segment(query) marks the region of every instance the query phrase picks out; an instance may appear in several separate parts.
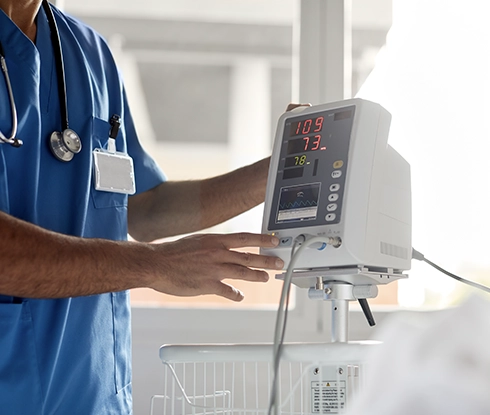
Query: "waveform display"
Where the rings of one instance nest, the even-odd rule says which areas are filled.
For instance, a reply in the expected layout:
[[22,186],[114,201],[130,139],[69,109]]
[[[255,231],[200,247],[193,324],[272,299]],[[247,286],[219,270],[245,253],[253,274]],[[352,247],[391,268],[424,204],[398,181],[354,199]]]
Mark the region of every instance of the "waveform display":
[[286,187],[281,189],[279,204],[279,211],[316,207],[318,204],[320,189],[320,183],[312,183],[314,184]]
[[281,210],[292,209],[296,209],[300,208],[307,207],[317,206],[317,201],[312,200],[314,201],[306,200],[307,201],[301,200],[296,200],[293,202],[280,203],[279,208]]

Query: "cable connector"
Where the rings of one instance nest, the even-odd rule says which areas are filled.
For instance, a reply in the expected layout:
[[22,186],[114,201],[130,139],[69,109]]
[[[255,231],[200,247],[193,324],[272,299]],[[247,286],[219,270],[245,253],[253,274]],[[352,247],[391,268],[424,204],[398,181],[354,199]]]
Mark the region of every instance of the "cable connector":
[[425,260],[425,256],[421,253],[413,248],[412,249],[412,259],[417,259],[415,260],[423,261]]
[[342,244],[342,239],[339,237],[329,237],[329,241],[328,244],[333,246],[335,248],[339,248]]
[[[321,250],[325,249],[328,244],[336,248],[340,247],[342,245],[342,241],[340,237],[329,237],[309,235],[300,235],[295,239],[296,243],[300,246],[306,243],[310,249],[314,249]],[[316,242],[312,243],[310,241],[314,238]]]
[[294,243],[297,244],[298,247],[302,245],[306,240],[307,239],[305,235],[301,234],[295,238]]

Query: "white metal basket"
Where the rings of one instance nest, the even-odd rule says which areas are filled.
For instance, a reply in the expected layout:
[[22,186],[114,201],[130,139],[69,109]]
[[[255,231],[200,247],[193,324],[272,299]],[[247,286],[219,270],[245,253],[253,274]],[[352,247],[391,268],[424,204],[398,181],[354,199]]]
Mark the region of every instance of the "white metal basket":
[[[164,391],[162,395],[154,396],[151,403],[151,415],[262,415],[267,413],[270,399],[273,375],[272,364],[272,344],[234,344],[232,345],[163,345],[160,350],[160,357],[164,365]],[[284,344],[279,371],[279,382],[278,397],[279,407],[281,415],[334,414],[344,413],[349,401],[356,393],[362,382],[360,369],[367,349],[377,343],[373,342],[352,342],[346,343],[312,344]]]

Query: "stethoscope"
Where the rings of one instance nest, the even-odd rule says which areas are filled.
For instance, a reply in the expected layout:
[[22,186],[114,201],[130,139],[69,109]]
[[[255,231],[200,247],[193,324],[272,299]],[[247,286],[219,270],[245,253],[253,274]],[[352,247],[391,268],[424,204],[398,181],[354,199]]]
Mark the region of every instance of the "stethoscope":
[[[65,74],[61,43],[59,32],[52,10],[47,0],[43,0],[42,4],[47,17],[51,35],[51,41],[53,46],[57,73],[58,89],[62,122],[62,132],[54,131],[49,138],[49,146],[54,156],[61,161],[67,162],[73,159],[74,155],[80,152],[82,147],[80,138],[76,132],[69,128],[66,87]],[[23,141],[16,137],[18,122],[16,107],[11,84],[4,55],[3,47],[0,42],[0,64],[6,83],[10,103],[12,118],[12,129],[9,137],[5,136],[0,130],[0,141],[11,145],[18,148],[23,145]]]

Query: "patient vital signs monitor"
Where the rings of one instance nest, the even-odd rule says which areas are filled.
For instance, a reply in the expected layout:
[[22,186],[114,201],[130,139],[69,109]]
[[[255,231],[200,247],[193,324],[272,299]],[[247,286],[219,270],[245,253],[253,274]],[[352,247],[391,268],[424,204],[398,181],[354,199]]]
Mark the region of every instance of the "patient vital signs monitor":
[[[279,236],[280,246],[260,250],[266,254],[280,256],[285,262],[285,272],[280,276],[284,281],[275,327],[272,348],[265,344],[201,345],[165,345],[160,350],[160,356],[169,373],[165,396],[161,396],[164,407],[163,412],[172,415],[225,412],[231,415],[247,413],[275,415],[305,415],[344,414],[351,411],[353,400],[366,383],[365,373],[373,368],[371,360],[368,365],[366,353],[380,343],[375,341],[348,341],[348,310],[350,301],[358,301],[371,326],[375,323],[366,300],[377,296],[377,286],[405,277],[412,258],[425,261],[453,278],[469,283],[463,279],[445,271],[428,260],[411,246],[411,197],[409,164],[387,143],[391,116],[381,105],[359,99],[344,101],[309,107],[301,107],[282,115],[278,124],[269,172],[262,231]],[[311,299],[332,301],[332,343],[305,343],[283,344],[290,283],[306,288]],[[490,288],[472,282],[471,285],[490,292]]]
[[[381,105],[361,99],[351,99],[338,102],[298,108],[282,115],[279,120],[270,164],[262,228],[262,232],[276,235],[280,242],[277,247],[260,249],[262,253],[283,258],[286,271],[279,277],[284,280],[274,332],[272,348],[262,345],[228,345],[224,348],[197,346],[193,355],[203,363],[204,385],[220,385],[210,391],[199,390],[195,398],[180,397],[170,399],[189,380],[190,390],[196,391],[196,380],[186,371],[188,346],[179,357],[171,347],[162,347],[160,356],[176,376],[172,365],[182,361],[183,382],[174,382],[163,400],[168,407],[184,414],[184,406],[188,405],[187,413],[216,411],[217,404],[220,411],[243,413],[248,403],[255,413],[259,411],[269,415],[291,415],[344,414],[364,381],[366,353],[379,342],[348,342],[348,311],[350,301],[358,301],[371,326],[375,322],[366,300],[376,297],[379,285],[407,277],[403,272],[409,269],[412,255],[411,236],[411,197],[409,164],[387,143],[391,116]],[[290,283],[307,289],[310,299],[331,301],[331,344],[284,344]],[[212,371],[221,380],[210,382],[206,370],[214,356],[231,365]],[[256,375],[255,381],[245,380],[245,372]],[[262,361],[267,361],[266,371],[261,372]],[[257,396],[266,390],[266,401]],[[245,385],[252,385],[253,391],[246,391]],[[208,407],[206,397],[216,408]],[[230,386],[225,388],[225,373]],[[194,364],[194,378],[199,371]],[[244,385],[235,392],[234,385]],[[243,394],[243,404],[236,395]],[[252,364],[245,370],[246,361]]]
[[411,255],[411,197],[409,164],[387,143],[391,116],[380,104],[360,99],[352,99],[333,103],[308,107],[300,107],[284,114],[279,119],[269,173],[262,229],[263,233],[273,234],[279,237],[281,243],[275,248],[262,249],[262,252],[282,258],[288,266],[293,243],[316,236],[336,237],[339,242],[338,247],[316,243],[299,257],[294,270],[304,272],[321,269],[339,269],[379,271],[394,274],[410,269]]

